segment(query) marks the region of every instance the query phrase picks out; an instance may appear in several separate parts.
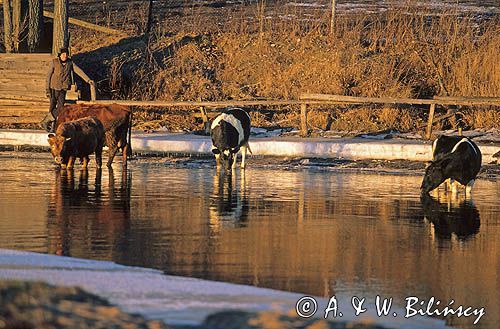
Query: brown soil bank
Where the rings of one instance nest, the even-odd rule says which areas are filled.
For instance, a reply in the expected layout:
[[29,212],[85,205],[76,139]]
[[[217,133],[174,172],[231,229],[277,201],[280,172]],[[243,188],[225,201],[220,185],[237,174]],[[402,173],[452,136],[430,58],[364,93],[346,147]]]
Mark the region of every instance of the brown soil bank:
[[[132,37],[111,45],[90,51],[88,45],[96,44],[88,34],[73,34],[75,47],[81,52],[74,57],[97,81],[101,95],[117,99],[200,100],[295,99],[303,92],[375,97],[382,96],[424,98],[436,96],[500,96],[500,17],[494,16],[486,20],[479,20],[462,15],[428,15],[399,10],[373,15],[340,16],[336,22],[334,32],[330,35],[327,16],[311,17],[306,20],[298,18],[266,20],[262,13],[254,13],[254,20],[232,19],[217,27],[204,16],[197,17],[197,24],[183,24],[183,28],[163,26],[157,29],[148,48],[139,37]],[[322,129],[351,129],[369,131],[391,128],[405,131],[414,130],[425,121],[427,110],[420,108],[398,108],[387,106],[368,108],[337,106],[329,106],[311,115],[311,124]],[[491,128],[500,126],[499,107],[463,108],[439,108],[440,112],[456,111],[457,115],[440,124],[442,128]],[[258,125],[285,125],[298,127],[298,111],[270,112],[253,116]],[[156,120],[160,126],[173,127],[161,110],[144,115],[144,120]]]
[[[78,288],[56,287],[41,283],[9,281],[0,281],[0,328],[11,329],[49,329],[70,328],[109,329],[114,328],[133,329],[137,328],[152,329],[182,328],[180,327],[169,327],[158,321],[149,321],[140,316],[132,315],[123,312],[103,299],[88,293]],[[251,313],[240,311],[229,311],[219,313],[209,316],[201,326],[191,329],[204,329],[287,328],[294,329],[307,328],[344,329],[348,328],[357,329],[382,329],[381,327],[363,324],[343,323],[335,323],[322,320],[301,320],[291,316],[281,315],[271,312]]]

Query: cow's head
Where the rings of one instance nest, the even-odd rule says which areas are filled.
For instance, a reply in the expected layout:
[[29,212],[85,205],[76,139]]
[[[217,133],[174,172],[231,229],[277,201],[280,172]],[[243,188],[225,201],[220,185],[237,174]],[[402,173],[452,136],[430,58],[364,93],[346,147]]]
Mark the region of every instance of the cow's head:
[[445,169],[448,164],[450,160],[449,158],[443,158],[443,159],[436,161],[431,162],[429,166],[426,168],[425,175],[422,182],[421,187],[421,194],[427,194],[431,191],[438,187],[440,184],[446,180]]
[[216,148],[212,149],[212,152],[217,156],[215,157],[219,157],[219,160],[223,167],[226,173],[230,175],[232,173],[231,169],[233,164],[236,160],[237,156],[236,154],[238,153],[240,148],[238,147],[235,148],[223,150],[222,151]]
[[70,156],[71,146],[71,138],[67,138],[59,135],[49,134],[48,136],[48,140],[51,150],[51,152],[54,158],[55,162],[59,164],[63,164],[67,163]]

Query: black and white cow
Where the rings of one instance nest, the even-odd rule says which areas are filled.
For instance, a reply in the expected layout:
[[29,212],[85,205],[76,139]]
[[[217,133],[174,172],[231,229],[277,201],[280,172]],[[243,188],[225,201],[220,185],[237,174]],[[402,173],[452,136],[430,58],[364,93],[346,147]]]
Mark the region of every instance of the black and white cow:
[[[482,157],[481,152],[477,145],[467,137],[457,137],[441,136],[433,143],[433,160],[426,170],[424,178],[421,187],[422,193],[428,193],[436,188],[447,179],[455,181],[466,187],[466,194],[470,194],[472,188],[476,177],[481,167]],[[455,187],[454,181],[453,186]]]
[[441,135],[433,142],[432,149],[433,157],[433,161],[437,161],[441,159],[452,151],[456,144],[461,141],[465,137],[461,136],[451,136]]
[[251,152],[248,142],[250,134],[251,123],[249,114],[240,108],[231,108],[215,118],[211,126],[211,137],[213,145],[212,151],[215,155],[217,164],[217,168],[220,168],[221,160],[226,171],[230,172],[230,168],[235,169],[237,154],[241,148],[242,156],[241,168],[245,168],[245,161],[247,149]]

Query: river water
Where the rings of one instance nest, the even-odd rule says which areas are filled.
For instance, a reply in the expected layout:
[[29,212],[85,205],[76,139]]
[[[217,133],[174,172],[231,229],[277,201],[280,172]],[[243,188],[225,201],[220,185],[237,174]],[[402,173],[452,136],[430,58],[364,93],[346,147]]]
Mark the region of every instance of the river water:
[[420,177],[415,175],[383,175],[360,173],[344,173],[313,169],[303,170],[261,169],[250,166],[244,175],[238,171],[232,178],[217,175],[211,161],[182,166],[167,166],[158,161],[132,162],[128,171],[122,174],[121,168],[70,172],[58,170],[46,154],[0,154],[0,248],[5,248],[101,260],[111,260],[121,264],[156,268],[171,274],[253,285],[322,296],[346,295],[394,297],[394,303],[403,307],[406,296],[435,297],[446,304],[453,298],[456,304],[487,308],[479,326],[472,326],[472,319],[449,318],[447,323],[465,328],[496,328],[499,322],[500,216],[500,182],[480,180],[476,183],[473,203],[460,199],[441,203],[434,199],[419,200]]

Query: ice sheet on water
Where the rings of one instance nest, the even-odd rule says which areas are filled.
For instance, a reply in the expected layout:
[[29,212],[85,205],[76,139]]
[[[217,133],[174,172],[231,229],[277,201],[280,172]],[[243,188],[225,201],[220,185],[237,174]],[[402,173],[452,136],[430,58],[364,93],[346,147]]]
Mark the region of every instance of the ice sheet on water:
[[[95,261],[0,249],[0,279],[9,279],[41,281],[56,285],[71,286],[79,286],[88,291],[105,298],[128,312],[138,313],[146,317],[160,319],[172,324],[199,324],[211,313],[231,309],[251,311],[273,310],[286,312],[294,308],[295,303],[304,295],[263,288],[174,276],[164,275],[159,271],[134,267],[123,266],[110,262]],[[346,314],[342,320],[349,321],[369,318],[378,324],[406,329],[425,328],[447,328],[442,321],[424,318],[411,320],[388,318],[389,319],[377,318],[372,312],[359,318]],[[320,310],[326,308],[327,300],[318,298]],[[339,303],[349,304],[349,300],[345,297],[339,297]]]

